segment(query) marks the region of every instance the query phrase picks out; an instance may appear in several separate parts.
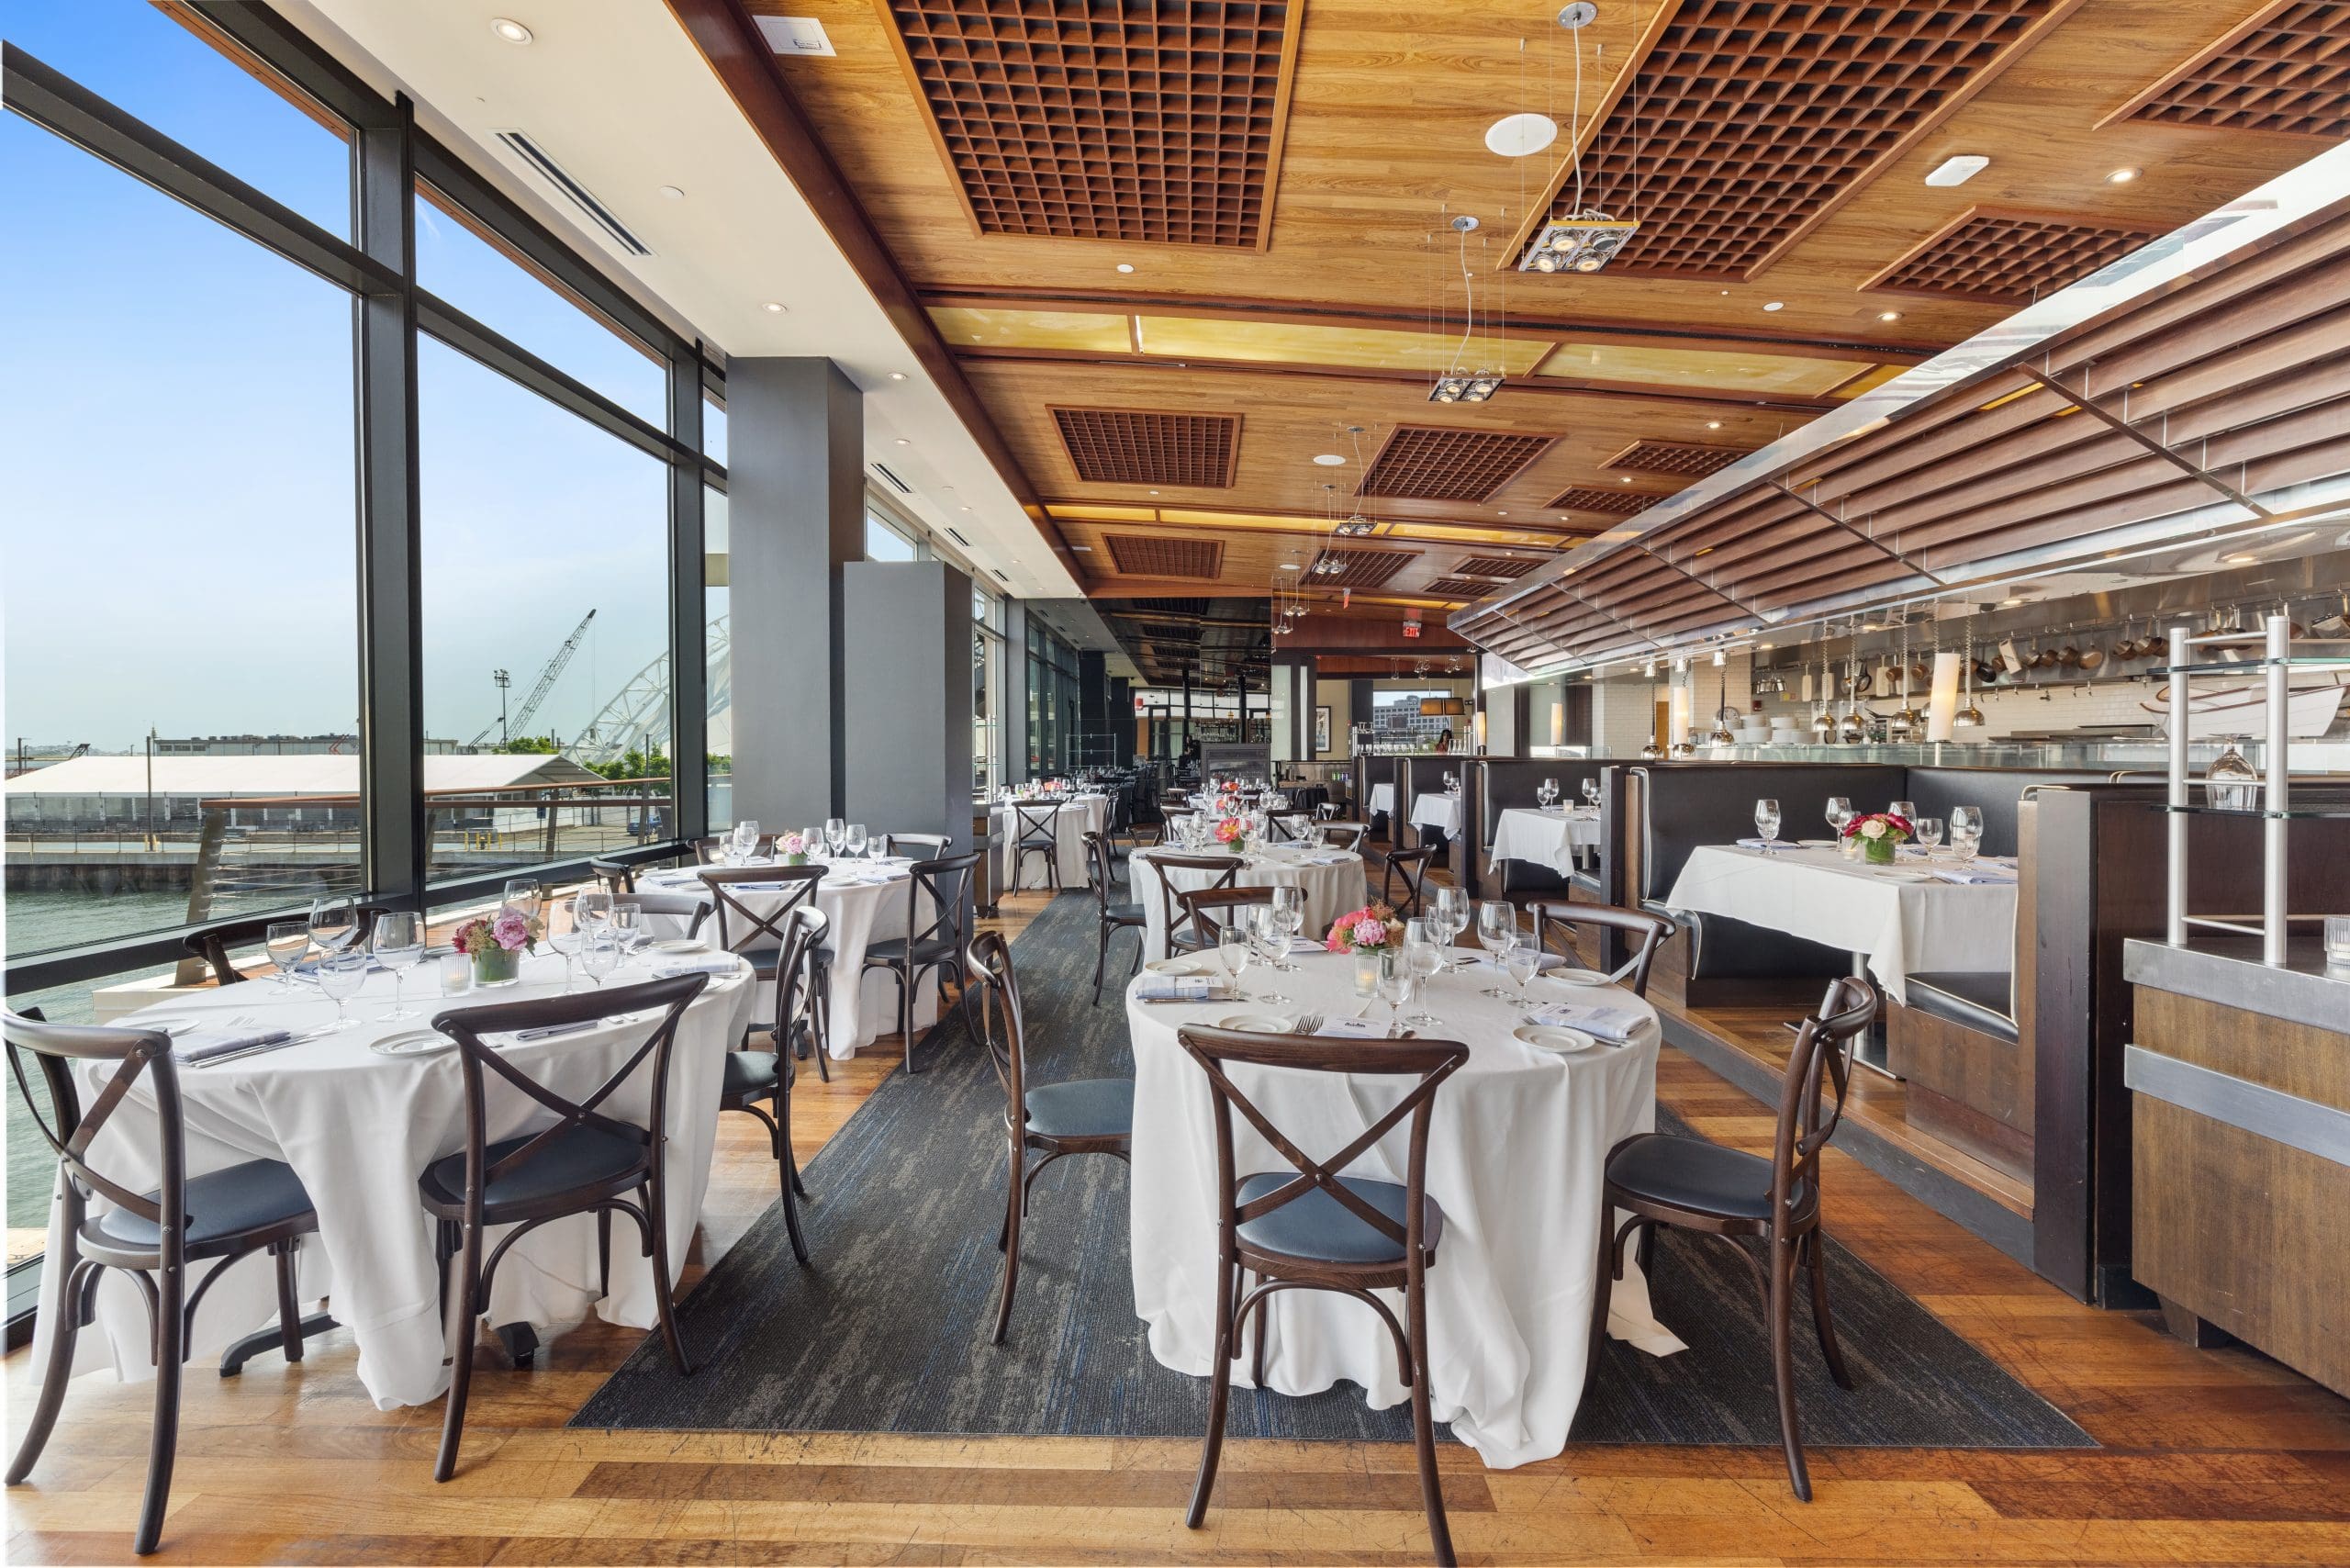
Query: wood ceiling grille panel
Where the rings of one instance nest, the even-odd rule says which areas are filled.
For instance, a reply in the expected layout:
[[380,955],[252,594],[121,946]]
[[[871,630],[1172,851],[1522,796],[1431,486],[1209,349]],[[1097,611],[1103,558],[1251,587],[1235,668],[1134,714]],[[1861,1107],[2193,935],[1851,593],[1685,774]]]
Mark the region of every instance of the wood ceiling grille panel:
[[1863,286],[1872,289],[1923,294],[1997,304],[2025,304],[2075,283],[2145,244],[2153,231],[2136,227],[2082,224],[2057,215],[1973,209]]
[[1331,549],[1322,552],[1325,559],[1337,566],[1338,571],[1309,577],[1311,585],[1317,588],[1363,589],[1382,586],[1407,566],[1421,558],[1418,552]]
[[1608,458],[1603,466],[1611,470],[1665,475],[1678,477],[1699,478],[1717,473],[1747,454],[1744,449],[1707,444],[1640,440]]
[[1103,540],[1118,573],[1125,576],[1213,580],[1221,576],[1224,548],[1221,540],[1117,534],[1104,534]]
[[1427,591],[1434,596],[1469,599],[1480,598],[1492,590],[1494,585],[1483,579],[1458,576],[1450,576],[1437,579],[1428,585]]
[[1541,563],[1529,558],[1490,556],[1472,556],[1460,561],[1453,569],[1456,574],[1479,577],[1516,579],[1530,572]]
[[1054,408],[1051,411],[1075,472],[1082,481],[1100,484],[1228,487],[1233,484],[1242,417],[1236,414],[1197,414],[1127,409]]
[[[1640,221],[1609,269],[1640,275],[1714,280],[1743,277],[1818,218],[1915,131],[1975,87],[2055,9],[2061,0],[1934,0],[1931,4],[1762,3],[1759,0],[1685,0],[1593,137],[1583,161],[1582,196],[1590,206]],[[1579,189],[1571,180],[1552,204],[1553,218],[1572,217]]]
[[1361,496],[1437,500],[1484,501],[1548,449],[1556,437],[1404,425],[1392,433],[1368,469],[1357,493]]
[[2350,0],[2289,0],[2255,18],[2248,28],[2173,74],[2128,111],[2128,118],[2203,129],[2297,133],[2328,137],[2350,135]]
[[1628,489],[1613,489],[1596,487],[1570,487],[1548,503],[1551,510],[1593,512],[1614,516],[1631,516],[1644,510],[1662,498]]
[[891,0],[890,6],[912,74],[982,232],[1254,248],[1265,240],[1267,196],[1288,87],[1288,37],[1295,8],[1282,0],[1195,0],[1184,5],[1077,5],[1066,0]]

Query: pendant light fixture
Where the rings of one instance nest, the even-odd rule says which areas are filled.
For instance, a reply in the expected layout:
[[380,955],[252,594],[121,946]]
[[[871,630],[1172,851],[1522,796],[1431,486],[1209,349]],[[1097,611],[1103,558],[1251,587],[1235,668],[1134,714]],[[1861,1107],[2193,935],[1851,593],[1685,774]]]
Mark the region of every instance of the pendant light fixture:
[[[1582,154],[1586,140],[1581,116],[1582,57],[1580,36],[1573,41],[1574,84],[1571,126],[1574,201],[1565,215],[1550,217],[1539,229],[1518,260],[1518,271],[1543,274],[1568,273],[1587,274],[1600,272],[1619,252],[1639,227],[1637,219],[1614,219],[1603,209],[1586,205]],[[1597,17],[1597,7],[1587,0],[1576,0],[1558,12],[1558,26],[1577,35]],[[1638,70],[1637,61],[1626,69]]]
[[1505,371],[1480,366],[1465,370],[1463,358],[1474,330],[1473,277],[1467,260],[1467,237],[1480,227],[1480,219],[1465,213],[1450,218],[1450,228],[1459,235],[1459,263],[1464,289],[1464,328],[1460,344],[1456,347],[1450,367],[1432,383],[1427,400],[1436,404],[1477,403],[1488,400],[1502,386],[1505,378]]

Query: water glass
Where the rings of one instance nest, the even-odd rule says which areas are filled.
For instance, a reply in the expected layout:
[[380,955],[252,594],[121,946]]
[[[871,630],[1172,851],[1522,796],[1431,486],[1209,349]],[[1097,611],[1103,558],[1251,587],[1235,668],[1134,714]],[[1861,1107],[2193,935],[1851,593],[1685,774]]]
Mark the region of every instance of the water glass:
[[1403,955],[1414,983],[1415,1011],[1404,1020],[1416,1027],[1437,1027],[1443,1022],[1416,1003],[1424,1002],[1426,980],[1443,970],[1445,927],[1435,917],[1420,916],[1406,922]]
[[[1507,900],[1485,900],[1479,903],[1477,911],[1478,940],[1496,967],[1500,968],[1505,955],[1519,935],[1515,906]],[[1510,994],[1496,985],[1486,988],[1483,994],[1504,999]]]
[[760,825],[755,818],[737,821],[732,831],[731,844],[738,863],[753,857],[760,836]]
[[509,879],[503,885],[500,902],[502,907],[511,907],[532,917],[538,913],[544,893],[537,879],[530,878]]
[[1963,864],[1971,862],[1978,852],[1980,842],[1984,834],[1984,821],[1980,808],[1970,806],[1953,807],[1948,820],[1948,828],[1954,857]]
[[[1435,890],[1430,908],[1434,921],[1443,934],[1447,947],[1451,948],[1460,935],[1467,929],[1471,919],[1471,902],[1465,890],[1458,886],[1448,886]],[[1465,961],[1448,958],[1440,972],[1449,972],[1465,966]]]
[[610,892],[599,890],[582,890],[573,899],[573,917],[575,929],[586,938],[592,940],[610,926],[614,901]]
[[384,1016],[388,1020],[401,1020],[418,1015],[404,1006],[405,974],[422,960],[425,936],[423,921],[420,915],[407,912],[387,912],[375,918],[371,937],[371,947],[376,960],[395,973],[395,1007]]
[[2323,949],[2328,969],[2350,969],[2350,915],[2330,915],[2325,917],[2323,927]]
[[1547,810],[1559,798],[1560,792],[1559,787],[1555,778],[1546,778],[1541,780],[1537,791],[1539,802],[1542,808]]
[[[1289,967],[1281,958],[1287,945],[1286,935],[1281,931],[1279,914],[1270,904],[1245,906],[1240,913],[1245,916],[1243,925],[1257,956],[1270,970],[1277,972]],[[1276,989],[1267,993],[1261,1000],[1273,1004],[1282,1004],[1291,1000],[1278,991],[1276,981]]]
[[1777,800],[1769,798],[1756,800],[1753,812],[1753,818],[1757,831],[1767,847],[1775,845],[1781,827],[1781,809]]
[[1945,826],[1942,819],[1927,817],[1913,819],[1917,841],[1930,858],[1942,840]]
[[619,967],[621,956],[620,945],[611,932],[608,930],[590,934],[580,948],[580,963],[583,969],[596,985],[601,986],[605,978]]
[[358,929],[356,905],[349,895],[324,895],[314,900],[308,922],[310,939],[329,958],[339,953],[354,939]]
[[811,826],[801,830],[801,840],[804,846],[804,852],[812,857],[823,855],[824,849],[823,830],[820,827]]
[[822,840],[833,857],[838,857],[842,850],[846,829],[845,820],[838,818],[827,818],[822,828]]
[[348,1014],[347,1002],[364,987],[370,961],[364,954],[336,949],[329,952],[321,960],[317,972],[318,981],[322,993],[336,1002],[337,1013],[335,1021],[326,1028],[330,1031],[341,1031],[355,1027],[358,1022]]
[[1854,813],[1849,798],[1839,796],[1830,798],[1826,803],[1825,815],[1827,822],[1837,836],[1841,838],[1845,826]]
[[311,940],[309,925],[304,919],[271,923],[265,929],[265,952],[278,973],[278,987],[281,991],[293,989],[292,974],[308,955]]
[[627,901],[615,902],[611,918],[611,926],[614,936],[619,945],[623,963],[630,960],[649,937],[649,930],[640,904]]
[[843,837],[843,848],[850,857],[860,857],[866,854],[867,843],[867,831],[865,824],[851,823],[845,827]]
[[1254,1001],[1245,987],[1244,979],[1253,950],[1248,933],[1237,918],[1225,922],[1218,930],[1217,944],[1218,957],[1237,997],[1244,1001]]
[[1917,809],[1913,801],[1895,801],[1890,803],[1888,810],[1890,813],[1913,823],[1917,819]]
[[1378,982],[1378,995],[1390,1005],[1391,1034],[1400,1030],[1404,1023],[1403,1008],[1412,1000],[1417,981],[1404,955],[1400,952],[1393,955],[1391,962],[1381,970]]
[[[1281,935],[1282,954],[1285,961],[1289,943],[1303,931],[1304,920],[1304,893],[1302,886],[1278,885],[1271,890],[1272,897],[1271,908]],[[1279,966],[1285,969],[1294,969],[1296,965],[1284,961]]]
[[1520,936],[1515,940],[1504,958],[1505,966],[1511,979],[1518,986],[1514,999],[1522,1007],[1531,1007],[1532,1003],[1528,990],[1531,979],[1539,972],[1541,953],[1530,936]]

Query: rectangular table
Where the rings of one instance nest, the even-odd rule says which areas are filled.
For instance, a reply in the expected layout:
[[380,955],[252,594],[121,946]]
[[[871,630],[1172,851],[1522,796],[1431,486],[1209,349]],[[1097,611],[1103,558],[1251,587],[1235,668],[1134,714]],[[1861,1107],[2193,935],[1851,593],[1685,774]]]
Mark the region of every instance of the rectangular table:
[[1501,812],[1495,826],[1490,855],[1496,860],[1513,859],[1541,866],[1562,875],[1572,874],[1580,853],[1597,847],[1602,822],[1597,808],[1550,809],[1507,808]]
[[1449,837],[1458,835],[1461,821],[1462,797],[1446,792],[1429,792],[1415,795],[1410,821],[1414,827],[1441,832]]
[[[1900,859],[1893,868],[1873,868],[1831,847],[1802,847],[1766,851],[1731,846],[1705,846],[1693,850],[1664,902],[1670,909],[1733,918],[1853,953],[1895,1001],[1906,1003],[1906,977],[1924,971],[1999,972],[2012,969],[2017,890],[2015,880],[1964,886],[1931,876],[1934,864],[1920,857]],[[2013,870],[1998,862],[1977,862],[1982,870]]]

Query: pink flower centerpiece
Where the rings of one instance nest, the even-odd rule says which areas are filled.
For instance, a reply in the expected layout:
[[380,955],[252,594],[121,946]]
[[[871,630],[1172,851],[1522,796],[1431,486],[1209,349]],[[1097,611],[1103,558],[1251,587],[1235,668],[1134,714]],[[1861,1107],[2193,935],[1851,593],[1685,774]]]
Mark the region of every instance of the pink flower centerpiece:
[[1237,851],[1245,851],[1248,839],[1248,825],[1245,818],[1238,816],[1225,816],[1217,823],[1214,829],[1215,839]]
[[1841,835],[1845,840],[1858,842],[1866,859],[1873,864],[1892,864],[1898,846],[1914,837],[1914,825],[1908,818],[1890,812],[1874,812],[1853,816],[1845,823]]
[[791,866],[808,865],[811,848],[805,835],[792,831],[779,836],[775,843],[776,853],[780,856],[784,864]]
[[1340,915],[1333,924],[1326,940],[1326,951],[1336,954],[1395,946],[1401,943],[1404,926],[1385,902],[1376,902]]
[[512,905],[504,905],[492,916],[478,917],[459,926],[452,937],[453,948],[472,958],[476,984],[486,986],[513,984],[519,978],[520,957],[545,935],[543,919]]

